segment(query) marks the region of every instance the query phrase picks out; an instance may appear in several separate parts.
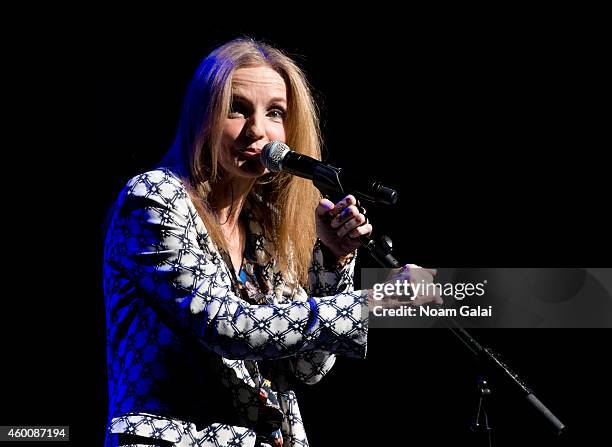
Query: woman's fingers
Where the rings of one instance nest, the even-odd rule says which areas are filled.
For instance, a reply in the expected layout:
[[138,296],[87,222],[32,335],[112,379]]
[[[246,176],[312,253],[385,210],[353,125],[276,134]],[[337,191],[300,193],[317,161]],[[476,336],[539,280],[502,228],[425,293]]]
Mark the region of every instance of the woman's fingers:
[[354,238],[363,235],[370,234],[372,230],[371,226],[357,230],[360,226],[365,226],[367,221],[365,214],[360,212],[356,205],[356,199],[351,194],[335,205],[334,208],[329,211],[328,216],[333,216],[330,222],[330,226],[336,230],[337,236],[341,238],[349,234]]
[[316,209],[316,214],[320,217],[330,216],[329,215],[329,213],[334,209],[335,205],[329,200],[324,198],[322,199],[321,199]]
[[410,269],[417,273],[421,272],[425,272],[430,275],[432,277],[437,275],[437,269],[428,268],[424,268],[415,264],[407,264],[404,268],[408,267],[408,269]]
[[329,212],[329,216],[334,218],[339,214],[345,210],[346,208],[357,204],[357,202],[354,196],[352,195],[348,195],[336,204],[335,205],[333,209]]
[[332,252],[338,258],[345,256],[357,249],[360,245],[359,237],[363,235],[368,235],[372,233],[372,226],[368,224],[364,213],[361,212],[357,206],[357,200],[353,195],[349,195],[334,205],[329,199],[321,199],[318,204],[316,210],[317,235],[321,240]]
[[434,276],[438,273],[436,269],[426,269],[414,264],[407,264],[400,268],[392,270],[387,281],[391,283],[406,281],[411,282],[414,296],[410,303],[417,306],[432,302],[438,304],[444,304],[439,292],[439,288],[433,283]]
[[358,216],[359,212],[355,205],[350,206],[346,207],[330,221],[330,225],[334,228],[339,228],[350,220]]
[[365,224],[366,222],[365,216],[361,215],[362,214],[357,214],[357,215],[348,220],[341,225],[335,228],[337,229],[337,235],[340,237],[344,237],[348,233],[357,228]]
[[358,227],[349,232],[349,237],[352,238],[358,238],[361,236],[368,236],[372,233],[373,229],[372,225],[370,224],[366,224]]
[[345,207],[330,221],[330,225],[334,228],[338,228],[347,222],[351,219],[361,215],[365,218],[359,211],[355,205],[350,205]]

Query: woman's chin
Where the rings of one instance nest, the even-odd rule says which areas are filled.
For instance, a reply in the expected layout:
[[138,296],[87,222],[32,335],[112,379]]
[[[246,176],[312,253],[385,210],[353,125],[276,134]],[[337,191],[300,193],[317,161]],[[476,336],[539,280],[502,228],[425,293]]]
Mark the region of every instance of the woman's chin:
[[241,172],[245,175],[253,178],[257,178],[269,173],[268,169],[263,166],[260,161],[258,157],[254,158],[247,159],[241,162],[239,168]]

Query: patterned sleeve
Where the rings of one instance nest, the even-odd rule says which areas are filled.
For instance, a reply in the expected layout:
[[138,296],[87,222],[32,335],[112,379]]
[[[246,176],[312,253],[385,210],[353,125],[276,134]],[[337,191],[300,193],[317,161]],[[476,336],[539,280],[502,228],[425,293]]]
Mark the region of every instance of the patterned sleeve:
[[312,259],[309,271],[309,276],[310,294],[314,296],[327,296],[342,293],[352,292],[354,288],[353,278],[357,251],[354,252],[340,262],[339,263],[329,249],[318,239],[314,246]]
[[[312,296],[318,296],[333,295],[339,293],[349,293],[354,290],[353,279],[356,256],[356,251],[340,263],[338,263],[331,252],[323,245],[321,241],[317,240],[313,252],[313,256],[309,272],[310,292]],[[335,363],[335,356],[332,352],[314,351],[297,355],[293,362],[293,366],[295,377],[306,384],[316,384],[329,372]]]
[[233,293],[228,273],[216,250],[207,249],[208,235],[203,227],[196,229],[196,211],[180,181],[166,170],[156,170],[136,177],[129,182],[119,197],[114,217],[109,228],[105,249],[105,274],[115,277],[114,281],[107,280],[107,284],[116,284],[107,292],[111,306],[124,299],[133,288],[149,305],[195,337],[209,349],[228,359],[249,359],[254,360],[282,358],[310,351],[325,351],[355,357],[364,357],[367,343],[367,293],[348,291],[324,297],[312,297],[307,301],[296,301],[281,305],[250,305]]

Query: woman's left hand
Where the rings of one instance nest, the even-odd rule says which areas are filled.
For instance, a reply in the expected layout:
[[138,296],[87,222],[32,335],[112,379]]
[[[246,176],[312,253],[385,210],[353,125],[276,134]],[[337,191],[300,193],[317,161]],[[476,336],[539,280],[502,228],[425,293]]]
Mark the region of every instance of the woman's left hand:
[[338,259],[347,256],[360,246],[359,236],[372,234],[372,228],[371,224],[367,223],[365,215],[360,212],[356,205],[357,201],[353,195],[348,195],[335,205],[329,200],[325,199],[321,199],[316,209],[316,217],[317,235],[322,242]]

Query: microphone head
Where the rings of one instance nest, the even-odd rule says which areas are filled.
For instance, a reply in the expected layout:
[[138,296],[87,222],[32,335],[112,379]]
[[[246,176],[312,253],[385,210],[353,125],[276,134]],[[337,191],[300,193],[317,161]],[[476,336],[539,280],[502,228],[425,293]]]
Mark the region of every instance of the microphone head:
[[264,146],[260,155],[261,163],[271,172],[278,172],[282,170],[282,162],[287,153],[290,152],[290,148],[282,142],[275,140],[268,143]]

